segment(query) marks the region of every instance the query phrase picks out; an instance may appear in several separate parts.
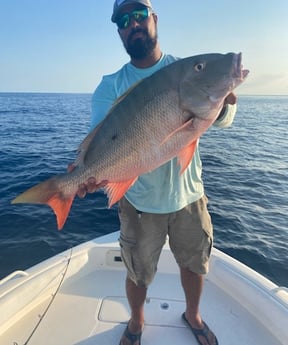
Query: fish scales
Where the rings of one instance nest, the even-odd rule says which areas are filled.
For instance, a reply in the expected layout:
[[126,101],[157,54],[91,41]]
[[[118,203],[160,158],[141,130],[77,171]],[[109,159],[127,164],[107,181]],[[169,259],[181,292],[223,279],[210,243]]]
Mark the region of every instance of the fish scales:
[[56,176],[33,187],[16,197],[11,203],[38,203],[48,204],[56,214],[58,229],[63,227],[80,184],[85,183],[92,177],[101,185],[105,183],[105,189],[108,195],[110,207],[119,200],[137,179],[141,175],[158,167],[169,160],[177,156],[181,168],[180,173],[184,171],[192,160],[197,140],[214,122],[223,106],[224,98],[244,81],[249,71],[242,68],[241,61],[241,54],[227,53],[229,54],[205,54],[186,58],[175,62],[136,84],[117,100],[105,118],[84,140],[80,146],[79,154],[74,164],[76,168],[71,172]]

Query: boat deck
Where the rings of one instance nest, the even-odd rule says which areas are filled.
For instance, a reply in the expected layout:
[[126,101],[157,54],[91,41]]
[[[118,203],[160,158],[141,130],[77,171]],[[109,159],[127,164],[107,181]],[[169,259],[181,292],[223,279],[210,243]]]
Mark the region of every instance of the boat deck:
[[[17,299],[32,293],[30,289],[36,293],[32,300],[39,300],[32,303],[25,302],[25,308],[19,311],[11,324],[7,323],[2,334],[0,328],[0,345],[7,345],[117,345],[129,318],[129,309],[124,291],[125,272],[120,257],[120,252],[117,247],[110,249],[103,246],[100,251],[92,248],[84,251],[80,250],[77,254],[69,258],[68,252],[61,258],[49,264],[43,272],[50,271],[49,277],[43,286],[40,286],[36,275],[42,274],[38,269],[31,273],[33,284],[23,290],[23,284],[18,286],[19,292]],[[170,252],[164,250],[161,256],[157,275],[148,291],[145,307],[145,326],[142,338],[142,345],[166,344],[193,345],[197,343],[192,333],[182,321],[181,316],[185,309],[184,295],[180,283],[178,269]],[[210,278],[208,273],[201,302],[201,311],[203,319],[216,334],[220,345],[285,345],[282,341],[277,339],[263,324],[261,314],[258,319],[253,311],[249,312],[233,295],[229,295]],[[13,303],[7,298],[5,306],[13,309]]]

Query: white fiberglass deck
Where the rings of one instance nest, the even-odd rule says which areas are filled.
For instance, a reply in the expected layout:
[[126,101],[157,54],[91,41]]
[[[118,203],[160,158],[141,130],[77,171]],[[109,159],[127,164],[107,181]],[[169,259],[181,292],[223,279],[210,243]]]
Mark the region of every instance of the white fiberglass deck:
[[[108,244],[97,244],[96,240],[75,248],[72,254],[68,251],[28,270],[28,276],[18,276],[9,280],[0,282],[0,345],[117,345],[129,318],[129,310],[124,290],[125,270],[121,261],[117,242]],[[288,322],[288,299],[286,289],[278,289],[268,280],[258,281],[257,274],[237,262],[226,262],[227,256],[214,249],[211,264],[211,270],[206,279],[201,305],[202,317],[216,334],[221,345],[288,345],[288,333],[287,329]],[[193,335],[180,318],[185,308],[184,297],[180,283],[178,269],[170,252],[167,247],[162,253],[156,277],[149,290],[145,308],[145,327],[142,338],[142,345],[168,344],[175,345],[192,345],[197,343]],[[115,240],[114,235],[103,240]],[[62,284],[58,292],[56,291],[63,278]],[[256,279],[249,280],[255,273]]]

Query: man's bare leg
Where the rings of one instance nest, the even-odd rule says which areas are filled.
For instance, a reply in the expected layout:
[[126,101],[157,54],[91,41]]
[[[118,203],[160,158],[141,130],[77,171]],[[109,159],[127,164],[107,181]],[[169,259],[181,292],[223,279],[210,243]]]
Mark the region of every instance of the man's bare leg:
[[[147,292],[147,288],[143,287],[139,287],[127,277],[126,282],[126,292],[128,300],[131,310],[131,318],[129,322],[128,327],[129,331],[133,334],[137,334],[141,332],[143,328],[144,324],[144,305],[146,297]],[[124,335],[121,340],[121,345],[131,345],[131,343]],[[137,344],[138,345],[138,341]]]
[[199,309],[200,299],[203,287],[204,280],[202,275],[197,274],[185,268],[180,268],[182,286],[184,290],[186,302],[186,309],[185,314],[187,319],[190,323],[192,327],[197,328],[202,328],[202,321]]
[[[186,301],[186,308],[185,315],[187,320],[192,327],[196,329],[200,329],[204,327],[200,313],[199,306],[204,283],[204,279],[203,275],[197,274],[189,270],[184,268],[180,268],[181,278],[182,285],[184,290]],[[209,344],[204,337],[200,336],[200,340],[203,345],[209,345],[215,343],[215,335],[210,331],[208,336]]]

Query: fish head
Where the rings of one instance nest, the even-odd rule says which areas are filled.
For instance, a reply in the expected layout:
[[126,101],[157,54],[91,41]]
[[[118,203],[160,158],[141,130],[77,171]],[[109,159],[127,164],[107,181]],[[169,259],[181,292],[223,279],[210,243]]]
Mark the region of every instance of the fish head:
[[223,106],[225,98],[238,86],[245,80],[249,71],[242,68],[242,54],[229,53],[227,54],[205,54],[192,57],[185,59],[185,64],[183,76],[179,86],[180,94],[180,100],[181,108],[199,118],[211,120],[217,117]]

